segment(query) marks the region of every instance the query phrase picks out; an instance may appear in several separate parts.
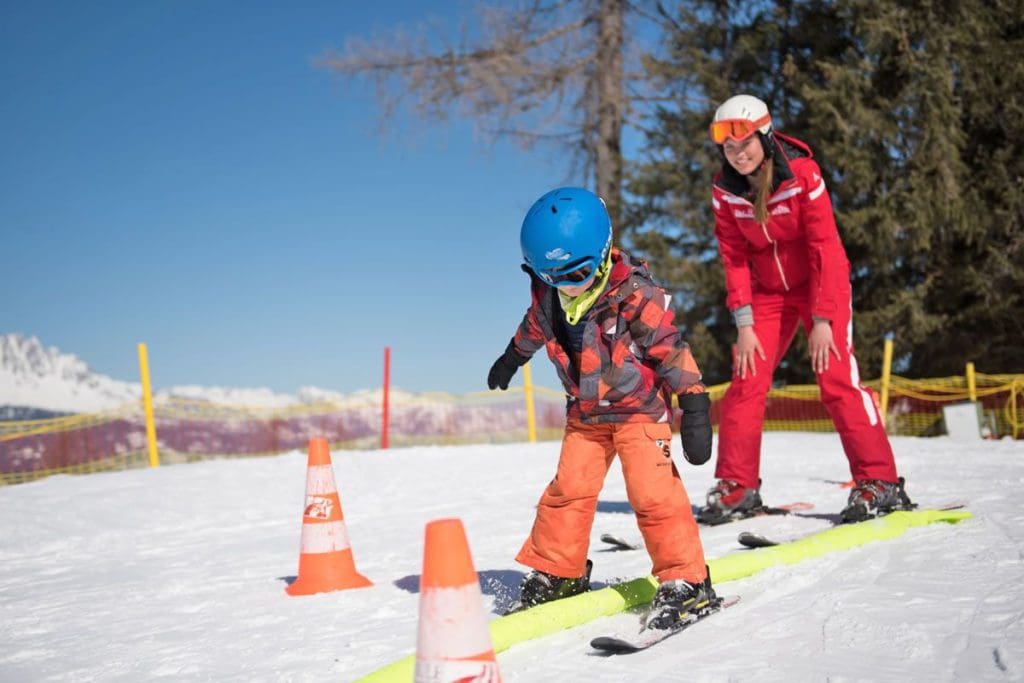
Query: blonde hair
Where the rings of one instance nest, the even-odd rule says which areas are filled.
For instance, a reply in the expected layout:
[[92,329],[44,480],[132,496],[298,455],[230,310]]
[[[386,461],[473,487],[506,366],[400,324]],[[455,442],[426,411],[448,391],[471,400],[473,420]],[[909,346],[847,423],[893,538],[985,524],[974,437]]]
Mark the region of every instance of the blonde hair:
[[768,199],[773,185],[773,160],[770,156],[764,162],[760,170],[753,179],[756,192],[754,207],[754,218],[758,223],[763,224],[768,220],[769,214],[767,206]]

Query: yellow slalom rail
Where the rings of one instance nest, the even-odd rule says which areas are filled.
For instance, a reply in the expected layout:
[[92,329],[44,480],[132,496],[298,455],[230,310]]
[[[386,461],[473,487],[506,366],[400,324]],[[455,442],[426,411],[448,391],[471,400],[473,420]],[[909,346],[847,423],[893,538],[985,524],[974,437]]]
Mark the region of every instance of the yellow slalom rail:
[[[881,518],[833,528],[790,542],[771,547],[734,553],[708,562],[715,585],[747,577],[769,567],[795,563],[880,540],[898,537],[910,528],[929,525],[938,522],[955,523],[971,517],[971,513],[963,510],[917,510],[905,512],[895,512]],[[651,577],[645,577],[538,606],[525,611],[494,619],[488,623],[495,653],[501,652],[516,644],[535,639],[586,623],[600,617],[612,615],[651,601],[656,589],[656,581]],[[411,655],[361,678],[357,683],[377,683],[406,682],[414,679],[415,655]]]

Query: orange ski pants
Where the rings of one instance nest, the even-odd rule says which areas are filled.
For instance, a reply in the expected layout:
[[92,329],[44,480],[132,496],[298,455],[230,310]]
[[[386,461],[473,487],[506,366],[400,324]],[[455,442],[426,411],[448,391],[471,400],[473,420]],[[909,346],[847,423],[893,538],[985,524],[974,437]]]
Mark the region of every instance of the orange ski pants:
[[702,582],[707,574],[703,549],[689,499],[671,456],[672,432],[668,423],[619,423],[585,424],[577,420],[568,420],[556,474],[539,501],[532,531],[516,557],[521,564],[561,577],[574,578],[584,575],[591,532],[599,495],[609,468],[617,453],[620,459],[628,500],[636,515],[637,523],[653,564],[652,573],[660,581],[683,579],[690,582]]

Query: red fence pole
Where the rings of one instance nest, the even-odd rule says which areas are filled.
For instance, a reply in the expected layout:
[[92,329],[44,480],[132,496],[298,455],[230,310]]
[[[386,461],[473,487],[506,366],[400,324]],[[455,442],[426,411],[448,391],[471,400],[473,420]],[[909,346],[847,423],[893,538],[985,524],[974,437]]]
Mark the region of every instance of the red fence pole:
[[381,449],[388,449],[389,415],[389,387],[390,365],[390,348],[385,345],[384,352],[384,367],[383,390],[383,400],[382,398],[383,410],[381,440]]

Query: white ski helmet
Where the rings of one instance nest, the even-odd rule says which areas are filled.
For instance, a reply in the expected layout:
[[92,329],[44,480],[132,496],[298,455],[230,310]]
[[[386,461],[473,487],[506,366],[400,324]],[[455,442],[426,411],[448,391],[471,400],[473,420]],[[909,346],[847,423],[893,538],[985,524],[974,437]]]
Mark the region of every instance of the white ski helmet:
[[772,131],[772,123],[768,107],[762,100],[750,95],[741,94],[733,96],[721,104],[716,111],[710,129],[711,138],[715,144],[722,145],[726,138],[741,140],[751,136],[755,131],[767,136]]

